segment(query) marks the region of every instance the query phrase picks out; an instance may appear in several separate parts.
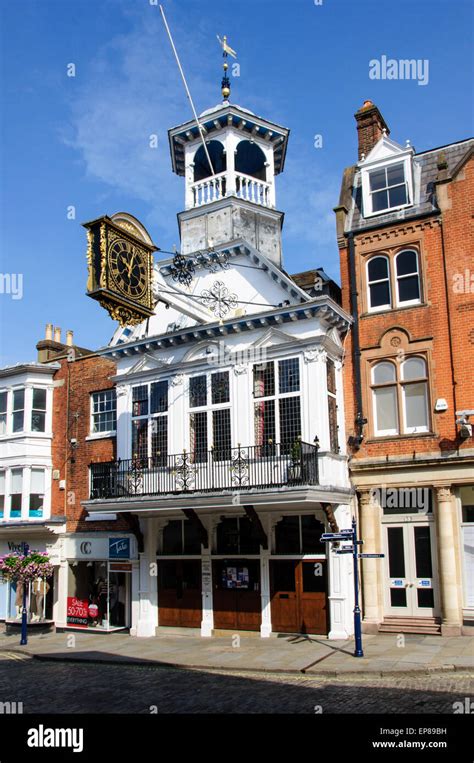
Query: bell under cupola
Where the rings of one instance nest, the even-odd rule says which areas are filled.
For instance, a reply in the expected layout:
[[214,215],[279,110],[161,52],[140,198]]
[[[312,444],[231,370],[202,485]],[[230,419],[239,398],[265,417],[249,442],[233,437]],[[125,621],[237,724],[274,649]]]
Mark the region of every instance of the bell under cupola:
[[173,172],[185,178],[185,208],[178,216],[182,253],[187,254],[244,239],[280,267],[282,258],[281,233],[284,214],[276,209],[275,177],[284,169],[289,130],[256,115],[247,109],[229,102],[230,84],[227,61],[224,55],[224,76],[222,82],[223,102],[199,115],[200,131],[194,119],[168,130]]

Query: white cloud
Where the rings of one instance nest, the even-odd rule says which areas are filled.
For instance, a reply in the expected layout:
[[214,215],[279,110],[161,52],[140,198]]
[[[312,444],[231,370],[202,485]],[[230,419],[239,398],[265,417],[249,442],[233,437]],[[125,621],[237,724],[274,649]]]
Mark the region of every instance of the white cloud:
[[[64,141],[79,152],[87,175],[106,184],[113,190],[132,196],[151,205],[146,223],[157,226],[168,235],[176,236],[176,210],[182,208],[184,196],[183,182],[173,184],[167,133],[168,128],[191,118],[192,114],[157,6],[145,6],[139,15],[129,13],[130,31],[115,37],[101,47],[83,75],[78,70],[77,94],[71,104],[71,123],[62,136]],[[173,33],[198,111],[209,106],[209,99],[205,97],[207,80],[189,62],[202,61],[203,40],[198,29],[191,34],[174,24]],[[150,148],[150,135],[158,135],[158,148]]]

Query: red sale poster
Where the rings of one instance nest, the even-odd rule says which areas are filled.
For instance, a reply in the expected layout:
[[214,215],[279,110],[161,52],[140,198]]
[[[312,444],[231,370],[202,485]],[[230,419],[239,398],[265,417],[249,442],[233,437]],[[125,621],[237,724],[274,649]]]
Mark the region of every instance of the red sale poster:
[[67,624],[74,625],[77,627],[87,627],[88,623],[88,600],[86,599],[82,600],[75,597],[68,597],[67,602]]

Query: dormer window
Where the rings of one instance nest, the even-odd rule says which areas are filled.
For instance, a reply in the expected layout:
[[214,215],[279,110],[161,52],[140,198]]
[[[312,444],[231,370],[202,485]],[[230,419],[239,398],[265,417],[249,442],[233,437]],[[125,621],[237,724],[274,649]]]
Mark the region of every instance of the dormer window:
[[404,163],[400,162],[383,168],[374,170],[369,172],[370,191],[372,204],[371,205],[373,213],[400,207],[406,205],[408,200],[407,187],[405,176]]
[[358,165],[361,173],[362,195],[362,216],[366,218],[402,209],[414,204],[413,177],[413,161],[414,151],[413,147],[408,146],[404,148],[393,141],[384,134],[366,157],[364,156]]

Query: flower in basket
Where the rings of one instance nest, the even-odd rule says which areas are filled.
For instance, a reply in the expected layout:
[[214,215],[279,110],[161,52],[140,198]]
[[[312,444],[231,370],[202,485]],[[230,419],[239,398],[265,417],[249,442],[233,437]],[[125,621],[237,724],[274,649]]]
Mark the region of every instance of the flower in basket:
[[31,551],[26,555],[15,552],[0,556],[0,574],[4,579],[26,583],[31,582],[39,578],[48,578],[52,576],[54,572],[54,568],[49,559],[48,554],[41,552]]

